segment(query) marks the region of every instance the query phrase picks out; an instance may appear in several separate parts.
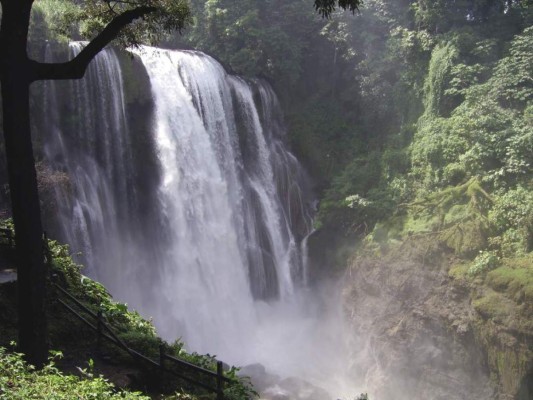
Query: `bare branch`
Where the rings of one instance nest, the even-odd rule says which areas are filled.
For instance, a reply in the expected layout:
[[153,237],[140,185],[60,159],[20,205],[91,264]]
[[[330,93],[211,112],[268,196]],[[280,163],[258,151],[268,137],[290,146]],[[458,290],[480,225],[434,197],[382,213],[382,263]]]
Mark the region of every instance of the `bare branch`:
[[42,63],[31,60],[32,73],[30,79],[31,82],[39,80],[54,80],[79,79],[83,77],[89,64],[100,51],[114,39],[116,38],[122,29],[137,19],[156,11],[158,8],[145,6],[126,11],[116,17],[105,27],[103,31],[99,34],[72,60],[64,63]]

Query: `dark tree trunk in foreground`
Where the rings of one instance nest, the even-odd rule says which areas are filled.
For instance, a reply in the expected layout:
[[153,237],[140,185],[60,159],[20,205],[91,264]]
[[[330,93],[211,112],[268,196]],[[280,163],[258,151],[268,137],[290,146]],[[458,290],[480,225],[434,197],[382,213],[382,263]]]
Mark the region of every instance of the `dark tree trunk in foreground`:
[[31,139],[29,119],[29,83],[14,77],[2,84],[4,132],[12,209],[15,229],[18,282],[18,294],[19,350],[28,356],[28,362],[40,367],[46,361],[48,353],[45,305],[45,285],[46,273],[43,255],[42,227]]
[[29,105],[30,65],[26,52],[27,36],[32,2],[28,0],[3,0],[2,5],[3,16],[0,32],[0,70],[3,116],[3,125],[12,209],[15,228],[16,250],[18,273],[18,290],[19,350],[27,355],[28,362],[40,367],[46,362],[48,354],[46,313],[45,312],[45,284],[46,274],[43,256],[42,228],[35,167],[31,138]]
[[3,125],[12,209],[15,231],[18,274],[18,290],[19,350],[26,355],[27,361],[38,367],[44,366],[48,356],[48,341],[46,311],[46,269],[43,254],[42,226],[34,157],[31,138],[29,100],[29,87],[32,81],[52,79],[79,79],[83,77],[89,64],[96,55],[119,34],[124,27],[135,20],[155,11],[154,7],[142,5],[118,15],[72,60],[64,63],[52,64],[39,63],[29,59],[27,55],[27,39],[32,5],[35,0],[0,0],[2,7],[2,20],[0,30],[0,79],[2,99]]

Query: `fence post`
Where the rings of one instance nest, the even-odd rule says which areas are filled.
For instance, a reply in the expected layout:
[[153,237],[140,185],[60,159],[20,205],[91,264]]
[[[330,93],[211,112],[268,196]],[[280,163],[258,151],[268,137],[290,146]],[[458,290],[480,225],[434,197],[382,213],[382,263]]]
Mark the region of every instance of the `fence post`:
[[97,348],[99,352],[101,350],[102,340],[102,331],[103,325],[102,316],[102,312],[100,309],[97,314]]
[[163,371],[165,370],[164,365],[165,356],[165,352],[163,344],[159,344],[159,366],[160,372],[157,378],[156,379],[157,383],[161,389],[163,389],[164,383],[164,375]]
[[46,231],[43,231],[43,240],[44,252],[46,260],[46,264],[47,266],[51,266],[52,260],[51,250],[49,246],[48,239]]
[[165,358],[164,348],[163,344],[160,344],[159,347],[159,365],[162,370],[164,370],[164,356]]
[[217,361],[217,400],[223,400],[224,398],[223,392],[224,388],[223,371],[223,364],[221,361]]

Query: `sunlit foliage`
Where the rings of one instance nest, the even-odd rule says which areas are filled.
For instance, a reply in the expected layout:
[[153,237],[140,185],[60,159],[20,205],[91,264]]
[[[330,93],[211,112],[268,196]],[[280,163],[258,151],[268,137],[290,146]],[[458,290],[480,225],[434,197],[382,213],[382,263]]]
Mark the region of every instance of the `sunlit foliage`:
[[44,15],[51,30],[62,37],[72,38],[79,35],[86,40],[94,37],[104,29],[106,25],[123,12],[139,8],[152,10],[142,18],[122,29],[117,40],[123,46],[137,45],[141,43],[155,44],[167,35],[176,31],[181,32],[191,21],[191,15],[188,0],[149,0],[115,1],[91,0],[78,1],[62,0],[39,0],[35,2],[34,11],[40,12]]

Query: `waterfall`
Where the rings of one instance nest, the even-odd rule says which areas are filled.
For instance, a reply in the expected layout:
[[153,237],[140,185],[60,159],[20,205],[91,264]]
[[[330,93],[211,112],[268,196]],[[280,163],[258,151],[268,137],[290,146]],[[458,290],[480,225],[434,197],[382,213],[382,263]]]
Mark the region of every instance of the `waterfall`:
[[[134,52],[135,62],[143,64],[150,84],[150,112],[141,119],[148,129],[143,130],[130,121],[137,117],[127,97],[121,63],[118,53],[110,48],[96,57],[83,80],[63,84],[46,82],[44,106],[46,133],[45,158],[51,168],[68,174],[69,184],[56,187],[58,235],[69,243],[74,252],[82,251],[87,273],[101,281],[118,300],[127,302],[147,317],[152,317],[160,335],[168,340],[182,338],[190,350],[217,355],[225,361],[237,364],[260,362],[278,372],[294,375],[306,368],[320,369],[318,380],[328,368],[318,341],[336,343],[336,333],[324,331],[323,324],[333,326],[330,319],[316,318],[325,311],[311,301],[306,288],[305,239],[312,229],[313,206],[307,178],[297,159],[288,151],[281,109],[273,91],[267,83],[228,75],[218,62],[203,53],[142,47]],[[72,43],[70,48],[71,57],[79,52],[83,43]],[[338,306],[330,315],[341,315]],[[338,361],[332,356],[328,356],[330,364]]]
[[[208,56],[197,52],[170,51],[144,47],[138,53],[148,72],[155,106],[154,131],[162,168],[162,182],[159,193],[162,211],[172,228],[170,244],[163,267],[161,294],[167,301],[150,310],[153,315],[173,321],[158,325],[163,335],[170,337],[178,331],[192,348],[208,351],[214,343],[220,354],[231,353],[244,342],[252,327],[258,324],[254,302],[259,299],[285,298],[293,295],[296,282],[302,275],[301,238],[310,230],[311,220],[305,178],[300,166],[284,145],[278,105],[271,89],[264,83],[256,81],[249,83],[240,78],[227,75],[222,66]],[[213,331],[222,333],[221,337],[213,337]]]
[[[68,175],[68,185],[56,185],[55,190],[57,209],[53,210],[58,228],[54,235],[69,244],[73,253],[81,255],[80,262],[85,265],[85,273],[101,281],[120,298],[120,291],[126,281],[131,291],[137,295],[133,302],[142,302],[150,297],[151,287],[150,280],[153,273],[146,267],[156,260],[161,249],[157,246],[158,240],[152,240],[150,246],[144,245],[144,234],[158,231],[164,234],[166,228],[150,209],[159,209],[155,201],[147,208],[146,203],[150,195],[140,194],[148,185],[140,179],[139,171],[150,157],[150,148],[134,151],[135,145],[129,125],[127,109],[124,97],[124,84],[119,60],[115,50],[110,49],[100,53],[93,61],[84,78],[61,83],[45,82],[43,109],[45,132],[44,156],[52,170],[62,171]],[[75,42],[69,44],[68,55],[72,58],[82,50],[83,43]],[[53,47],[49,44],[46,48],[45,61],[54,61]],[[149,176],[154,181],[158,180],[157,176]],[[139,153],[135,159],[134,152]]]
[[[48,139],[45,143],[44,150],[47,159],[54,169],[67,171],[71,185],[66,191],[64,187],[57,187],[60,226],[62,233],[75,248],[83,253],[85,263],[92,273],[96,274],[99,270],[98,266],[106,262],[108,258],[116,254],[118,232],[117,225],[119,208],[127,203],[122,197],[131,186],[126,165],[127,153],[127,124],[122,96],[122,81],[116,58],[110,50],[98,56],[89,70],[86,79],[68,82],[70,87],[68,91],[71,102],[68,112],[71,118],[67,126],[60,121],[58,101],[58,89],[54,83],[46,82],[44,114],[49,117],[45,124],[48,130]],[[82,43],[72,43],[69,48],[72,57],[81,50]],[[46,57],[48,62],[53,57],[48,44]],[[69,190],[74,190],[74,195],[70,195]]]

